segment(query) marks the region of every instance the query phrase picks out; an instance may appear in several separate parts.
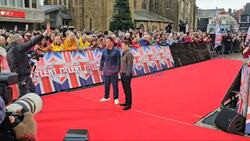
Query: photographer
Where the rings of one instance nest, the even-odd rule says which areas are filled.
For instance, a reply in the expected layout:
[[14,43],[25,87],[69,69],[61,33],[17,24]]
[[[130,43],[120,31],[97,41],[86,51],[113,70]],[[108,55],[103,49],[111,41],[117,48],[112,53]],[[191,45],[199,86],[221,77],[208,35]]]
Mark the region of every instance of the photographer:
[[39,35],[29,41],[25,43],[23,37],[19,34],[14,34],[11,39],[10,41],[10,45],[7,48],[7,59],[11,72],[14,72],[18,74],[18,84],[20,96],[21,97],[26,94],[30,92],[35,92],[35,87],[33,83],[31,77],[30,79],[31,69],[27,53],[27,51],[33,47],[35,45],[40,42],[43,38],[47,36],[50,31],[50,26],[48,23],[46,31],[41,35]]
[[[3,108],[1,105],[0,114],[0,140],[7,141],[36,141],[37,127],[36,123],[31,112],[25,112],[21,110],[20,111],[16,111],[15,115],[11,115],[10,113],[5,112],[5,108],[4,103],[3,101]],[[2,99],[1,96],[0,99]]]

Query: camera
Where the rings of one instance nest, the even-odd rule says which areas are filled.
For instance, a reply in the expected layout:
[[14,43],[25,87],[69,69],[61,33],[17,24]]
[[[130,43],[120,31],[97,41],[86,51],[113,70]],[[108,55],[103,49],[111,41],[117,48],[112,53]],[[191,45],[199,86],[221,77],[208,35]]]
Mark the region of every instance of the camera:
[[[40,54],[34,51],[33,51],[28,54],[29,62],[29,63],[31,67],[35,67],[36,69],[36,65],[35,65],[37,60],[38,62],[40,59],[41,58],[45,56],[42,54]],[[35,69],[34,70],[35,72]]]
[[[27,94],[15,101],[13,99],[13,93],[12,89],[10,85],[17,84],[18,82],[18,75],[15,73],[0,73],[0,96],[4,101],[7,106],[4,108],[6,109],[4,122],[1,123],[0,128],[0,140],[7,141],[15,141],[17,140],[16,133],[20,133],[18,134],[26,132],[30,129],[32,129],[32,125],[34,125],[35,121],[31,119],[28,119],[29,124],[28,122],[25,126],[25,128],[23,127],[18,127],[26,117],[26,122],[27,120],[27,116],[24,115],[29,112],[31,116],[36,114],[40,112],[42,108],[43,103],[42,100],[39,95],[32,93]],[[10,118],[14,118],[14,122],[10,122]],[[26,134],[21,134],[24,138]]]
[[5,103],[5,105],[7,105],[11,103],[13,99],[13,92],[11,87],[9,87],[10,85],[17,84],[18,82],[18,74],[16,73],[1,73],[0,76],[0,95],[4,101]]
[[38,61],[41,60],[39,59],[45,56],[42,54],[40,54],[36,52],[31,52],[30,57],[30,58]]
[[[13,100],[12,92],[12,88],[8,86],[18,83],[18,75],[15,73],[1,73],[0,76],[0,96],[4,101],[5,105],[6,105],[10,104]],[[23,120],[23,117],[13,113],[6,111],[5,116],[5,118],[3,122],[1,123],[0,128],[0,139],[8,141],[15,140],[15,135],[13,130],[11,129],[15,126],[11,124],[9,118],[10,116],[14,116],[16,120],[17,119]]]

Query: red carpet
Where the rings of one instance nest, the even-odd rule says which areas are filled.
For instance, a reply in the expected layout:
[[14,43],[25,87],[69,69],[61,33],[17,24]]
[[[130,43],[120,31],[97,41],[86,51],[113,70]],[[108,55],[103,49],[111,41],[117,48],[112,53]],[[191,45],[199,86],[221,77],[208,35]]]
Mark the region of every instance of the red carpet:
[[[36,116],[38,123],[38,141],[62,141],[67,130],[71,128],[88,129],[89,131],[90,140],[221,140],[250,140],[249,138],[229,134],[219,131],[198,127],[193,124],[209,113],[219,107],[222,100],[241,68],[242,63],[238,61],[227,60],[223,59],[217,59],[171,70],[133,79],[133,110],[126,112],[122,111],[120,106],[114,106],[113,100],[107,103],[100,103],[99,101],[103,96],[104,88],[102,86],[71,92],[63,92],[58,94],[43,97],[44,103],[43,111]],[[123,92],[120,84],[120,98],[123,103]]]

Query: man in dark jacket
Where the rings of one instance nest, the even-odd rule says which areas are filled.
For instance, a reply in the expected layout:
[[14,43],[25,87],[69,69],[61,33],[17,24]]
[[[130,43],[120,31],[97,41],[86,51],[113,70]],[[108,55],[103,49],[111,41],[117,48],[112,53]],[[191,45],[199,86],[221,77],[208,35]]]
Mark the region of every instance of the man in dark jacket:
[[119,96],[118,85],[118,74],[120,70],[120,63],[121,55],[119,51],[115,46],[114,48],[114,40],[110,37],[109,36],[106,40],[106,46],[107,46],[103,51],[103,53],[101,59],[100,70],[103,71],[104,78],[105,92],[105,96],[99,101],[103,102],[111,100],[110,99],[109,97],[110,87],[111,82],[113,87],[114,98],[115,104],[119,104],[119,99],[118,101]]
[[132,103],[132,95],[131,84],[131,80],[133,76],[133,62],[134,58],[132,53],[130,52],[129,47],[130,44],[129,41],[125,40],[124,42],[123,40],[122,47],[123,51],[122,55],[121,64],[121,79],[125,95],[125,103],[119,105],[124,106],[123,110],[127,110],[131,109]]
[[10,45],[6,48],[7,52],[7,59],[9,67],[12,73],[13,72],[14,72],[18,74],[18,84],[20,96],[21,97],[26,94],[31,92],[35,92],[35,87],[30,76],[31,72],[31,68],[29,63],[29,59],[27,53],[33,46],[40,42],[43,38],[47,36],[47,35],[50,31],[50,26],[48,23],[47,28],[47,30],[41,35],[36,36],[35,38],[25,43],[23,37],[19,34],[15,34],[12,36]]

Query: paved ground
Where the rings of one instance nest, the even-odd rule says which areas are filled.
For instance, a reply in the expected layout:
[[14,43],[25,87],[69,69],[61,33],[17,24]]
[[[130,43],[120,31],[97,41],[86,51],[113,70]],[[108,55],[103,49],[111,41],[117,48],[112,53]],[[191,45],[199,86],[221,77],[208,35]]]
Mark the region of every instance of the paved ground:
[[242,54],[240,53],[236,53],[232,54],[224,54],[216,57],[219,58],[223,58],[235,60],[242,60],[243,62]]

